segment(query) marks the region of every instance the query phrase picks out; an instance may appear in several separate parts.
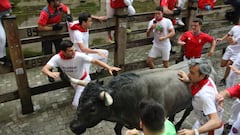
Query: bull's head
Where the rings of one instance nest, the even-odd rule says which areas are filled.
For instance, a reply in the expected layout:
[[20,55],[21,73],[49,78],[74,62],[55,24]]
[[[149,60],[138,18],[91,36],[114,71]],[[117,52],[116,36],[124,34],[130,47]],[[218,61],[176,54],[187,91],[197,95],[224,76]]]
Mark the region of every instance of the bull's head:
[[97,83],[90,82],[88,84],[84,82],[79,82],[79,80],[74,80],[79,84],[84,85],[82,84],[86,85],[86,86],[81,96],[79,101],[79,105],[77,109],[77,116],[72,122],[71,120],[70,126],[71,130],[76,134],[80,134],[84,133],[87,128],[90,128],[96,125],[103,120],[107,118],[108,118],[111,113],[110,110],[110,106],[112,105],[113,101],[112,97],[110,95],[106,90],[103,85],[97,82]]

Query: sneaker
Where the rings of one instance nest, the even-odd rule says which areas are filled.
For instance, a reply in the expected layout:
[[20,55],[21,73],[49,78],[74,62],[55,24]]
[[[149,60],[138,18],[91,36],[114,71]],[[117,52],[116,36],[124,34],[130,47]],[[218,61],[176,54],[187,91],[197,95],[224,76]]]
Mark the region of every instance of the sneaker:
[[224,125],[224,129],[222,134],[225,135],[229,134],[230,130],[231,132],[232,125],[228,124],[230,123],[225,123]]
[[220,84],[219,82],[219,86],[225,86],[226,84],[226,80],[225,79],[221,79]]
[[54,82],[55,82],[54,78],[53,78],[49,76],[48,77],[48,81],[53,83]]
[[5,56],[1,58],[0,59],[0,64],[11,67],[12,65],[11,61]]
[[230,130],[232,127],[233,126],[228,123],[225,123],[224,126],[224,130]]
[[184,26],[185,25],[182,20],[181,18],[176,18],[177,24],[181,26]]

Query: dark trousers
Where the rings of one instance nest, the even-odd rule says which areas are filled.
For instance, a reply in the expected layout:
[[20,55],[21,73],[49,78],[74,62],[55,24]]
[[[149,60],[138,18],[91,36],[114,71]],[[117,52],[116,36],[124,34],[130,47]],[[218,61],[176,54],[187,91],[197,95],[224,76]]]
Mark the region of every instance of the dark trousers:
[[53,53],[52,50],[52,44],[54,44],[56,52],[57,54],[60,50],[60,44],[62,40],[62,38],[58,39],[52,40],[48,40],[42,41],[42,51],[44,55],[52,54]]

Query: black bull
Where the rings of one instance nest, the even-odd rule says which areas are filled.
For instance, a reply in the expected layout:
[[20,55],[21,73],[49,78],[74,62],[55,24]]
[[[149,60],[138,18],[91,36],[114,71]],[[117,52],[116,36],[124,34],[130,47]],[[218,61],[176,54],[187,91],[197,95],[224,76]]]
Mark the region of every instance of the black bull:
[[[139,124],[139,110],[138,105],[139,101],[145,97],[150,97],[163,105],[169,117],[173,116],[177,113],[183,110],[191,107],[191,99],[192,97],[190,92],[189,87],[186,83],[181,82],[178,78],[177,73],[179,69],[187,71],[188,67],[185,62],[179,65],[171,67],[168,69],[163,69],[149,70],[141,72],[135,73],[125,73],[117,76],[110,80],[110,82],[105,86],[100,83],[96,82],[97,83],[92,82],[88,83],[80,98],[79,105],[77,109],[77,117],[70,123],[70,127],[73,132],[77,134],[83,134],[87,128],[93,127],[103,120],[114,122],[116,122],[115,131],[116,135],[121,135],[122,126],[126,126],[128,128],[135,128],[140,129]],[[109,95],[113,102],[107,103]],[[183,119],[180,124],[181,126]]]

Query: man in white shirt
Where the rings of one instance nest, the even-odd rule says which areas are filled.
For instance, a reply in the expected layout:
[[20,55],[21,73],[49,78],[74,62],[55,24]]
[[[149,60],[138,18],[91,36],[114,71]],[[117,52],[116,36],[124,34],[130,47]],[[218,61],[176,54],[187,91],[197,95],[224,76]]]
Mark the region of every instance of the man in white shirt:
[[[61,70],[70,77],[82,80],[89,81],[91,80],[89,75],[85,68],[85,64],[87,64],[92,63],[105,68],[108,69],[109,72],[112,76],[112,71],[118,71],[121,69],[116,67],[107,65],[107,64],[101,61],[91,57],[83,53],[75,52],[75,50],[72,42],[68,40],[65,40],[61,42],[60,47],[60,52],[52,57],[48,62],[42,69],[42,73],[51,77],[55,79],[60,77],[60,73],[58,72],[52,72],[51,69],[55,67],[60,67]],[[80,96],[84,88],[83,86],[72,84],[72,85],[76,91],[73,102],[72,103],[74,107],[78,106]]]
[[154,58],[156,58],[161,55],[162,57],[163,66],[166,68],[169,66],[168,63],[169,60],[171,47],[170,38],[174,36],[175,34],[175,30],[172,23],[170,19],[163,17],[163,8],[159,6],[159,7],[156,8],[155,13],[155,17],[150,21],[149,22],[147,32],[147,37],[149,37],[151,32],[154,34],[153,45],[150,51],[147,59],[147,63],[150,68],[155,68],[155,66],[153,62],[154,60]]
[[[89,29],[91,28],[92,22],[92,18],[95,19],[103,20],[105,19],[104,16],[97,17],[90,14],[86,12],[82,12],[79,16],[78,21],[70,22],[68,22],[69,32],[71,40],[73,43],[76,50],[76,51],[84,53],[92,57],[107,63],[107,60],[109,52],[107,50],[101,49],[93,49],[89,48]],[[89,72],[91,64],[86,64],[86,68],[87,72]]]
[[192,129],[183,129],[179,131],[178,130],[178,135],[200,135],[198,134],[222,135],[223,130],[222,117],[223,109],[219,105],[217,102],[216,97],[218,93],[216,86],[212,79],[208,76],[211,74],[211,67],[207,61],[200,59],[191,59],[189,65],[189,72],[188,76],[184,71],[179,71],[180,80],[191,83],[190,85],[191,91],[193,98],[192,100],[193,110],[195,114],[196,119],[197,119]]

